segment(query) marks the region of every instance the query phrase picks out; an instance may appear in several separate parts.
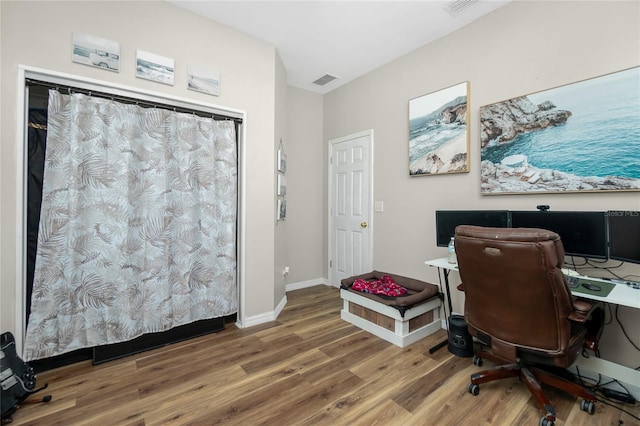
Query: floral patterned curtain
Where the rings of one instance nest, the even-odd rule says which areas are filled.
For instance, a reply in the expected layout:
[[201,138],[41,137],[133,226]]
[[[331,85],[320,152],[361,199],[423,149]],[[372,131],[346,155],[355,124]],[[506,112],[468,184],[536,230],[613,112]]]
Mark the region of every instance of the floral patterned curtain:
[[198,320],[223,316],[237,312],[236,258],[237,176],[237,149],[234,123],[156,108],[144,108],[80,94],[63,95],[52,89],[49,96],[47,147],[31,315],[27,329],[24,353],[25,360],[40,359],[83,348],[126,341],[145,333],[162,331]]

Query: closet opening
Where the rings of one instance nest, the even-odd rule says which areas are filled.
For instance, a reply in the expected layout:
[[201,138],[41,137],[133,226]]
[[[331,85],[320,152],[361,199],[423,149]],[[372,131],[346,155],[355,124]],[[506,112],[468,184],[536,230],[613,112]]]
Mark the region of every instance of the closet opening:
[[[26,335],[30,320],[34,321],[32,299],[36,301],[40,294],[34,299],[34,275],[38,281],[36,272],[38,241],[41,220],[48,125],[48,104],[51,90],[70,96],[78,94],[86,97],[99,98],[125,105],[148,109],[166,110],[173,114],[188,114],[196,118],[199,125],[220,121],[226,121],[234,131],[235,157],[235,177],[236,193],[232,203],[235,209],[234,223],[235,233],[233,249],[236,257],[234,265],[236,302],[235,310],[216,317],[198,319],[157,331],[153,329],[128,340],[80,348],[49,356],[39,356],[29,362],[37,372],[84,360],[92,359],[95,364],[190,338],[222,330],[225,325],[237,320],[240,301],[242,276],[242,244],[240,240],[242,211],[240,190],[242,186],[241,157],[242,124],[244,113],[236,111],[227,111],[205,104],[193,103],[183,99],[159,97],[145,92],[131,91],[127,88],[111,86],[90,81],[26,71],[25,75],[25,93],[24,97],[25,113],[22,183],[23,191],[23,252],[22,272],[16,306],[24,307],[15,315],[20,317],[16,329],[21,330],[24,344],[28,344]],[[197,271],[198,279],[190,278],[189,286],[205,285],[201,277],[208,277],[207,272]],[[40,282],[48,279],[47,273],[39,273]],[[94,226],[98,235],[106,229],[101,226]],[[76,274],[86,278],[87,269]],[[88,305],[99,303],[96,299],[89,299]],[[104,259],[98,265],[95,270],[104,266]],[[195,186],[203,184],[197,181]]]

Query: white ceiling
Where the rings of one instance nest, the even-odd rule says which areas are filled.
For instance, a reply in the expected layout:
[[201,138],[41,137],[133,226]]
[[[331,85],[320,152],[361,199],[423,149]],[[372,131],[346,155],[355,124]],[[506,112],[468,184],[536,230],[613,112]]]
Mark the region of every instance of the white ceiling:
[[[237,1],[167,0],[173,4],[258,38],[275,46],[287,72],[287,84],[322,94],[332,90],[453,31],[508,3],[511,0],[399,1]],[[311,83],[326,74],[340,77],[322,87]],[[453,14],[444,9],[449,5],[463,8],[460,12]]]

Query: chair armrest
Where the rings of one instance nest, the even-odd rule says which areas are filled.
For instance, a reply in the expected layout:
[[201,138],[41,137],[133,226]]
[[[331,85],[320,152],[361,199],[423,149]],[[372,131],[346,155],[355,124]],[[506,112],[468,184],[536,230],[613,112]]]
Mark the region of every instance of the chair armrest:
[[597,353],[599,341],[603,330],[605,317],[604,310],[604,303],[599,301],[590,301],[582,299],[575,299],[573,302],[574,311],[569,316],[570,320],[584,325],[587,330],[583,347],[591,350]]
[[589,301],[582,299],[575,299],[573,302],[573,312],[569,316],[569,320],[580,323],[585,323],[588,319],[593,310],[599,307],[601,303],[597,302],[593,303]]

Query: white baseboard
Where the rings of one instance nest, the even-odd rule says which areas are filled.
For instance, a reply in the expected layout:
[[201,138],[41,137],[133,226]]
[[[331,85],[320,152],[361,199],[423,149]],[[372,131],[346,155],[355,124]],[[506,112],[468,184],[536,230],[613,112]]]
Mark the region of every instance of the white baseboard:
[[318,285],[325,285],[330,286],[328,279],[324,278],[317,278],[315,279],[309,280],[295,283],[287,284],[285,288],[286,292],[305,288],[312,287]]
[[[253,326],[276,320],[279,315],[286,305],[287,301],[286,294],[273,311],[267,312],[247,318],[242,322],[237,321],[235,324],[237,328],[244,328]],[[327,278],[318,278],[310,280],[295,283],[287,284],[285,288],[285,292],[321,285],[331,286]]]
[[267,312],[254,316],[248,317],[242,322],[238,321],[235,323],[236,327],[241,328],[245,328],[265,323],[271,321],[275,319],[274,315],[274,311],[269,311],[271,312]]
[[276,307],[274,313],[274,320],[277,319],[277,318],[287,304],[287,300],[286,293]]
[[237,328],[245,328],[257,325],[276,320],[281,311],[283,310],[286,305],[287,301],[286,294],[281,300],[273,311],[267,312],[257,315],[246,318],[244,322],[237,321],[235,324]]

